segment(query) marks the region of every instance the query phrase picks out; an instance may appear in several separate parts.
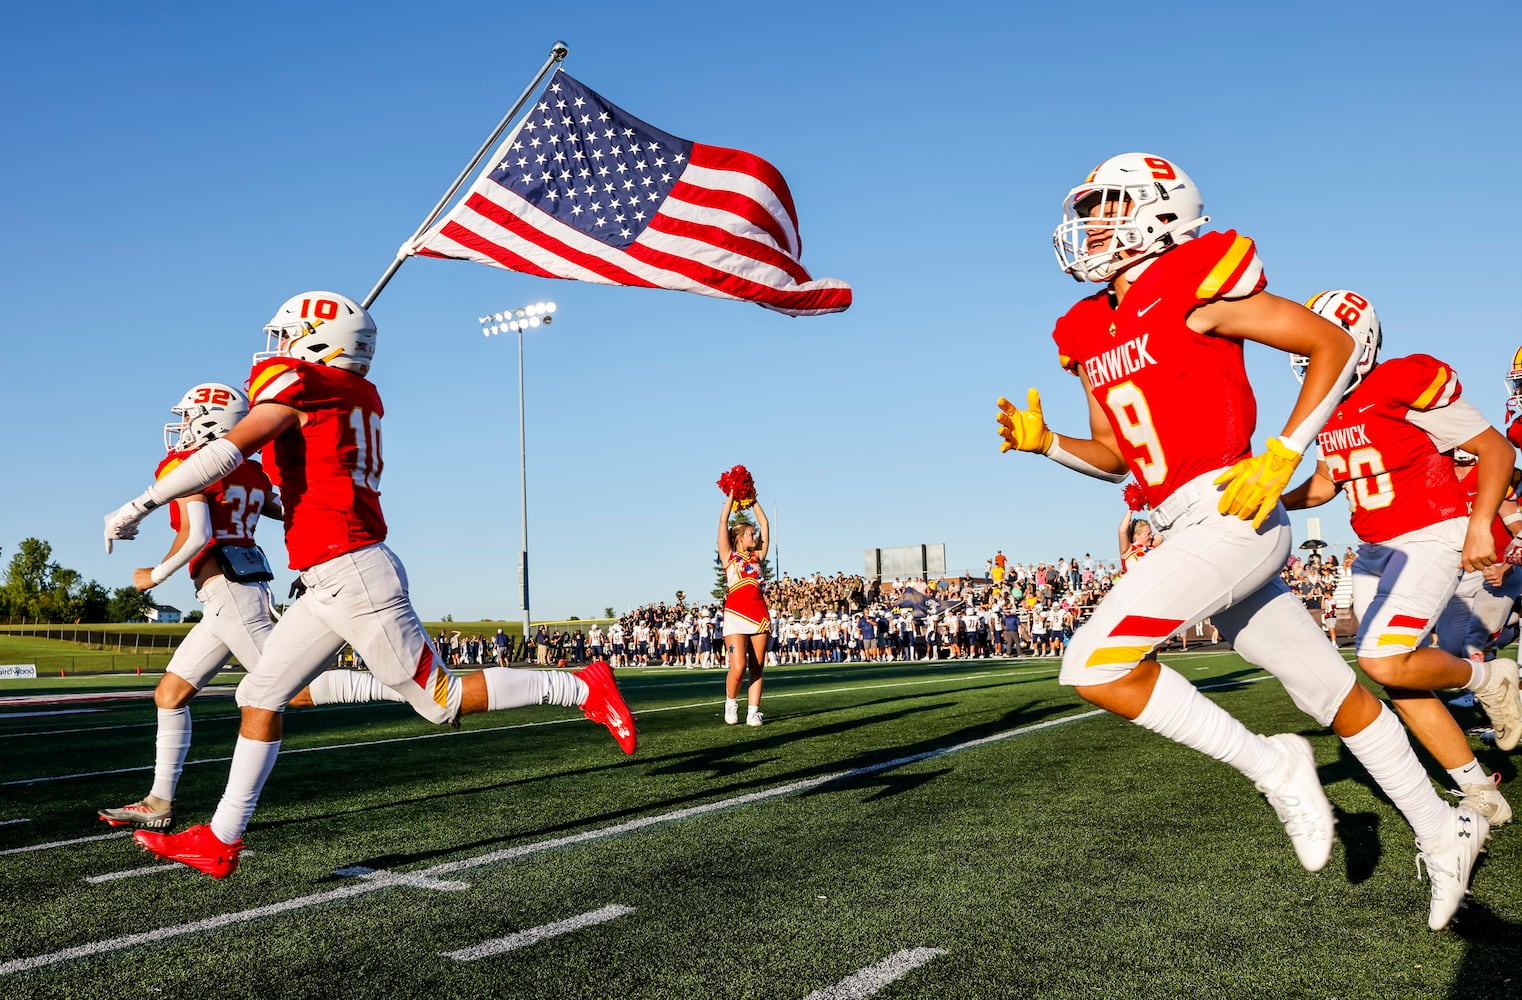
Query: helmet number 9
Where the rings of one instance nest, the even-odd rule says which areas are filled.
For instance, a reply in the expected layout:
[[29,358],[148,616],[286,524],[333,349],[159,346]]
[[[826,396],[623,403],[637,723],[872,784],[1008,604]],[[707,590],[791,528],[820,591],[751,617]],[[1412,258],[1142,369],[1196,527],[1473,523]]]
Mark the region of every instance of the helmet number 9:
[[332,320],[338,317],[339,306],[336,301],[329,299],[316,299],[302,298],[301,303],[300,318],[305,319],[314,318],[322,320]]
[[1144,158],[1143,162],[1151,169],[1153,178],[1157,180],[1172,180],[1176,178],[1177,174],[1171,163],[1159,157],[1149,156]]

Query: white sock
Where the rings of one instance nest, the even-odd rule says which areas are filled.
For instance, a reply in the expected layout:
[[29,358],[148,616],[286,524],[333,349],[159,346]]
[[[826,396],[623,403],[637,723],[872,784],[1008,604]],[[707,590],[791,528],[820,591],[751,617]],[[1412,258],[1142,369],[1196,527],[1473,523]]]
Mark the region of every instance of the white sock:
[[588,698],[587,684],[570,672],[503,668],[488,668],[482,671],[486,683],[489,711],[546,704],[574,707],[579,706]]
[[1447,769],[1448,773],[1458,787],[1462,787],[1470,784],[1489,783],[1489,777],[1476,759],[1471,758],[1468,763],[1458,768]]
[[329,670],[318,676],[309,686],[309,692],[315,704],[353,704],[380,701],[405,702],[404,697],[384,684],[373,674],[367,671]]
[[585,681],[568,671],[544,671],[546,685],[543,703],[567,707],[580,707],[586,702],[590,693],[589,688]]
[[177,709],[157,709],[158,723],[155,745],[154,779],[150,795],[167,802],[173,802],[178,780],[191,742],[191,719],[188,705]]
[[1451,807],[1441,799],[1415,753],[1399,720],[1387,706],[1381,703],[1380,715],[1362,731],[1343,740],[1345,744],[1410,823],[1419,840],[1442,835],[1446,829]]
[[1136,720],[1136,724],[1228,764],[1258,784],[1277,776],[1284,765],[1283,758],[1275,746],[1263,737],[1252,733],[1243,724],[1202,694],[1186,679],[1168,667],[1162,665],[1159,678],[1146,707]]
[[760,709],[759,705],[749,705],[747,715],[755,715],[760,714]]
[[1491,675],[1490,662],[1481,660],[1471,660],[1472,677],[1466,686],[1468,690],[1474,691],[1479,689],[1489,682]]
[[227,785],[210,824],[213,833],[225,844],[232,844],[240,840],[256,807],[261,792],[278,756],[280,741],[265,742],[249,739],[240,735],[236,741]]

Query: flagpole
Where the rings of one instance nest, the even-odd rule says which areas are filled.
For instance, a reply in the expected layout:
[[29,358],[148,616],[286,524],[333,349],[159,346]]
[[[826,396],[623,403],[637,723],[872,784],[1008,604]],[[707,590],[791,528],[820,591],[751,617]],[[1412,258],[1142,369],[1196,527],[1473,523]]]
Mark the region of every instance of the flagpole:
[[395,258],[361,303],[364,308],[369,308],[403,263],[410,255],[407,251],[413,242],[434,223],[465,182],[474,172],[480,162],[495,145],[503,133],[517,116],[522,107],[553,67],[569,55],[566,43],[557,40],[552,46],[547,60],[510,109],[425,219],[398,251]]

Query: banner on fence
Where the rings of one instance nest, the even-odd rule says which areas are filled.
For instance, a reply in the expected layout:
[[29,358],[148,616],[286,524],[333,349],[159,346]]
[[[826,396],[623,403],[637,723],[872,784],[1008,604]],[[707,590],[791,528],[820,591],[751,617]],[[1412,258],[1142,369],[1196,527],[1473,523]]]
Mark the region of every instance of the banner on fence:
[[37,678],[35,664],[0,664],[0,679],[11,678]]

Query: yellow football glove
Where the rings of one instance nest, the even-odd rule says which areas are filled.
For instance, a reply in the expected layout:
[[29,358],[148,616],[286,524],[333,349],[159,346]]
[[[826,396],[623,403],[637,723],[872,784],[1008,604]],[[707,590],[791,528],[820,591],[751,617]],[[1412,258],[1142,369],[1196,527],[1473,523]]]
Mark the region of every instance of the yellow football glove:
[[1270,438],[1264,452],[1239,462],[1216,479],[1214,484],[1226,486],[1219,504],[1219,512],[1251,521],[1255,529],[1261,526],[1277,504],[1302,456],[1277,438]]
[[1050,451],[1054,438],[1053,432],[1045,425],[1038,389],[1032,388],[1028,390],[1028,410],[1017,409],[1013,403],[1001,396],[998,400],[999,414],[998,418],[999,432],[1002,439],[1001,453],[1016,450],[1046,454]]

